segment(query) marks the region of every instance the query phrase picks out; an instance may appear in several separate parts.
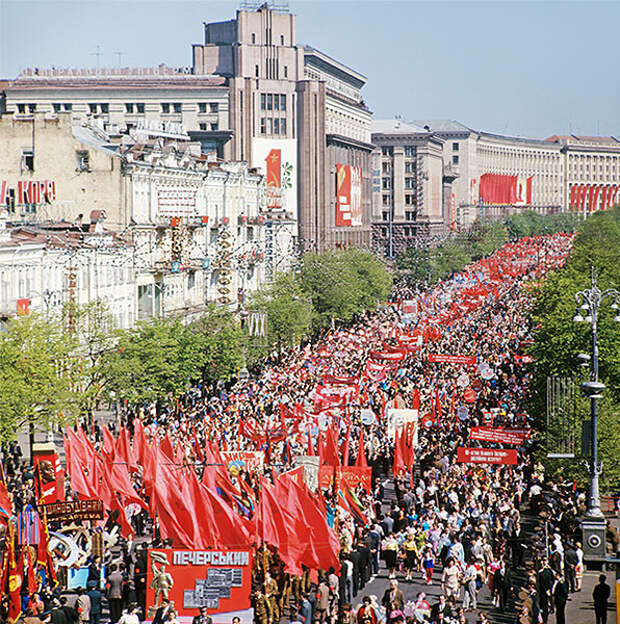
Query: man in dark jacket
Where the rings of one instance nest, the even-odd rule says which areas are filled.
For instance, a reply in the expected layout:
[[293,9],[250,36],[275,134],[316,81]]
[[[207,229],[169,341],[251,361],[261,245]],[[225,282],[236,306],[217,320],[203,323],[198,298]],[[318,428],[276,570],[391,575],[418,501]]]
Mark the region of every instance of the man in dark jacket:
[[606,624],[607,619],[608,601],[611,591],[610,587],[606,582],[606,576],[602,574],[599,577],[599,584],[595,586],[592,594],[593,598],[595,612],[596,624]]
[[549,613],[553,611],[552,592],[554,581],[554,575],[547,560],[545,560],[543,568],[538,575],[538,590],[540,605],[540,612],[544,623],[546,623],[548,619]]
[[565,551],[564,556],[564,573],[571,593],[575,593],[575,585],[576,567],[578,563],[578,557],[573,545],[571,543]]
[[559,573],[556,573],[556,581],[553,590],[553,601],[555,606],[556,616],[556,624],[566,624],[565,615],[564,611],[569,594],[567,584]]
[[510,571],[505,565],[506,564],[502,561],[501,567],[494,573],[493,580],[493,586],[499,600],[499,609],[501,613],[505,612],[509,594],[512,589],[512,579]]
[[88,589],[87,594],[90,600],[91,607],[90,610],[90,624],[99,624],[101,616],[101,610],[102,594],[98,589],[96,580],[90,580],[88,583]]

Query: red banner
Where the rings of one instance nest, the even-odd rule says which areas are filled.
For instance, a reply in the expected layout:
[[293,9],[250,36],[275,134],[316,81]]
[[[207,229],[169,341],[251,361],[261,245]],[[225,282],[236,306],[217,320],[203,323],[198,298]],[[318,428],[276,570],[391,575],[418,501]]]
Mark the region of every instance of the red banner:
[[523,429],[511,429],[498,427],[498,428],[480,426],[478,427],[473,427],[470,432],[470,439],[496,443],[520,445],[530,436],[530,431]]
[[361,168],[348,165],[336,164],[336,215],[335,224],[337,227],[348,226],[358,226],[362,224],[361,183]]
[[147,581],[147,618],[151,620],[156,607],[160,605],[162,596],[156,589],[163,584],[170,587],[168,596],[179,616],[196,616],[201,606],[205,606],[209,615],[218,614],[226,614],[226,620],[214,617],[214,622],[226,621],[230,623],[231,613],[250,609],[252,554],[250,548],[240,548],[236,550],[148,549]]
[[347,467],[336,467],[324,465],[319,467],[318,481],[320,490],[332,488],[334,474],[335,472],[341,486],[355,489],[360,486],[364,488],[367,492],[371,492],[371,477],[372,469],[368,467],[347,466]]
[[497,464],[502,464],[517,465],[517,451],[513,449],[491,449],[479,448],[459,447],[457,450],[457,463],[474,463]]
[[443,363],[455,364],[464,365],[475,365],[477,360],[476,356],[453,355],[433,354],[428,354],[428,362]]
[[388,352],[370,351],[369,357],[376,360],[383,360],[393,362],[399,361],[405,357],[405,355],[402,351],[394,352]]

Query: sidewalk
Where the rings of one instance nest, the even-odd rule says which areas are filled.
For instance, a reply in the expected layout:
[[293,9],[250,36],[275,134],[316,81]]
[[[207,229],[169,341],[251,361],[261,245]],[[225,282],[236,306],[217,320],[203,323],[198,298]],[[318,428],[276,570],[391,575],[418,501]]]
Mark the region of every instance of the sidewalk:
[[[592,599],[592,593],[593,589],[598,583],[598,578],[600,574],[605,574],[607,578],[606,582],[611,588],[611,593],[607,620],[608,624],[613,624],[616,622],[615,605],[616,598],[615,583],[615,572],[607,570],[602,572],[594,571],[586,571],[584,574],[582,588],[581,592],[571,594],[565,610],[567,624],[595,624],[595,617]],[[550,616],[549,624],[555,621],[553,615],[553,620]]]

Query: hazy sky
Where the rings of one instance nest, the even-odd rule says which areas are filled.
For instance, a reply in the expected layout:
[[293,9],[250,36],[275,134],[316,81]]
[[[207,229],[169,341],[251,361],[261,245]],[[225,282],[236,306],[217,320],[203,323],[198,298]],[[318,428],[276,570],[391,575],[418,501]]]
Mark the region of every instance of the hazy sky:
[[[298,14],[298,42],[311,44],[369,77],[363,93],[376,118],[390,118],[399,113],[406,119],[455,119],[477,129],[540,137],[561,133],[620,135],[620,48],[617,32],[620,16],[620,2],[440,2],[329,0],[290,0],[291,9]],[[101,65],[118,66],[117,52],[123,52],[122,65],[153,66],[163,62],[172,66],[191,65],[191,43],[203,41],[202,21],[232,19],[239,2],[217,0],[156,2],[144,0],[102,0],[60,1],[0,0],[0,78],[13,78],[25,67],[95,67],[95,46],[101,45]]]

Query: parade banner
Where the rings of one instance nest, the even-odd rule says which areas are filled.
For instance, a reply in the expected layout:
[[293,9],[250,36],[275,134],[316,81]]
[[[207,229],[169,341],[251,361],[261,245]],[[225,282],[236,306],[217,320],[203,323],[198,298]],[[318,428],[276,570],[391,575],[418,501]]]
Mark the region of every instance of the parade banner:
[[264,462],[264,451],[221,451],[220,454],[227,463],[227,469],[237,475],[242,469],[248,472],[252,472],[258,469],[262,469]]
[[318,485],[321,490],[328,489],[333,486],[334,475],[336,475],[341,488],[346,487],[352,489],[356,489],[361,486],[366,492],[371,492],[371,481],[372,469],[369,467],[345,466],[339,467],[325,465],[319,467],[318,476]]
[[306,484],[311,491],[316,491],[319,483],[319,465],[320,461],[319,457],[304,455],[302,456],[295,456],[293,459],[293,465],[296,466],[303,467],[304,471],[304,476]]
[[418,441],[418,426],[419,410],[413,409],[405,409],[387,408],[387,435],[390,440],[394,440],[396,428],[400,428],[406,426],[414,426],[414,437],[413,444],[417,449]]
[[387,352],[371,351],[369,355],[370,358],[378,360],[382,360],[390,362],[397,362],[403,359],[406,355],[401,351],[391,352]]
[[500,427],[495,428],[491,427],[479,426],[473,427],[470,431],[470,439],[505,444],[510,444],[519,445],[523,444],[526,439],[530,437],[530,432],[524,429],[512,429]]
[[46,504],[42,506],[45,511],[48,522],[53,521],[59,521],[68,522],[80,520],[102,520],[104,517],[103,504],[102,500],[80,500],[76,501],[68,501]]
[[513,449],[491,449],[479,448],[459,447],[457,450],[457,463],[475,463],[498,464],[517,465],[517,451]]
[[477,360],[476,356],[453,355],[433,354],[429,354],[427,358],[429,362],[440,363],[444,363],[464,365],[475,365]]
[[178,615],[192,617],[197,615],[199,607],[206,607],[215,624],[224,623],[229,624],[233,616],[245,611],[246,615],[242,620],[251,619],[250,602],[252,566],[252,552],[249,547],[229,550],[149,549],[147,571],[147,618],[152,619],[163,598],[169,598]]
[[65,484],[64,475],[59,456],[53,443],[35,443],[33,446],[33,465],[35,472],[35,480],[37,488],[37,494],[44,503],[52,503],[65,500],[64,491]]

